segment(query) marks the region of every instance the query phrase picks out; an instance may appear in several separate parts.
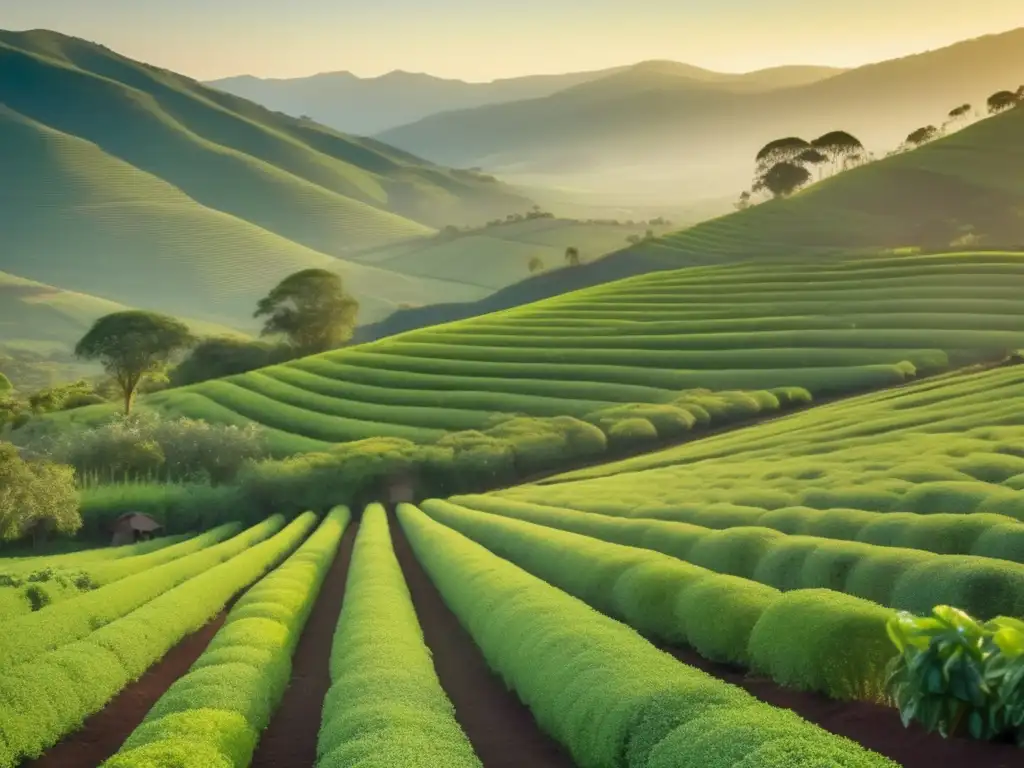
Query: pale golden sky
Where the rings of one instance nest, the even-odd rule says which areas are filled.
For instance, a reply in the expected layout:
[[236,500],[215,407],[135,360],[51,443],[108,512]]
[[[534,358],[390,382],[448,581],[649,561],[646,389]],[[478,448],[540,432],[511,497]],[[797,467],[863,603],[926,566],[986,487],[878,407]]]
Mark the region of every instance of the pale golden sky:
[[344,69],[366,77],[401,69],[469,80],[484,80],[535,73],[579,71],[655,59],[670,59],[724,71],[743,71],[793,62],[850,66],[940,47],[965,38],[1024,26],[1024,0],[686,0],[359,0],[2,0],[0,29],[46,28],[100,42],[129,56],[204,80],[245,73],[266,77],[293,77]]

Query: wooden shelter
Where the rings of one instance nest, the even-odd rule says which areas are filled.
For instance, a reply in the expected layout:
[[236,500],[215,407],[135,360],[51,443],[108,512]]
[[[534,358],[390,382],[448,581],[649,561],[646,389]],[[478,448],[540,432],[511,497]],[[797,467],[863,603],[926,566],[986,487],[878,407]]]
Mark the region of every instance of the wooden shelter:
[[112,526],[113,535],[112,546],[118,546],[150,539],[163,530],[163,526],[153,518],[140,512],[130,512],[119,517]]

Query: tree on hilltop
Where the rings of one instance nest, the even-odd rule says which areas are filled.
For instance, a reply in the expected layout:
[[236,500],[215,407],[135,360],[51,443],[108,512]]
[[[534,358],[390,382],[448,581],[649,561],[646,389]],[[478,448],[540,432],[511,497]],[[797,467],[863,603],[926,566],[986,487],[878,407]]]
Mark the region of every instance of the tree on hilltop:
[[789,162],[782,162],[776,164],[762,176],[754,187],[754,191],[768,190],[774,197],[778,198],[790,195],[806,184],[811,178],[810,172],[802,166]]
[[845,168],[848,163],[856,158],[864,156],[865,148],[859,139],[846,131],[836,130],[824,134],[811,142],[811,146],[827,157],[832,163],[834,169]]
[[573,246],[571,246],[566,248],[565,253],[565,260],[569,266],[579,266],[581,262],[579,249]]
[[772,141],[760,149],[756,156],[756,162],[759,175],[763,175],[772,167],[780,163],[793,161],[803,152],[812,148],[811,144],[802,138],[790,136]]
[[254,317],[266,317],[261,336],[284,336],[300,356],[320,353],[340,346],[351,338],[355,328],[360,303],[345,290],[342,278],[334,272],[314,268],[297,272],[284,279],[265,297],[259,301]]
[[937,138],[942,133],[935,125],[929,125],[917,129],[909,134],[905,140],[905,144],[909,146],[918,147]]
[[829,158],[819,150],[812,147],[803,152],[795,158],[794,163],[805,167],[812,166],[818,168],[818,177],[820,180],[822,173],[822,166],[829,161]]
[[1007,110],[1016,106],[1024,99],[1024,85],[1017,92],[1006,90],[1000,91],[993,94],[987,99],[987,107],[990,114],[997,114]]
[[82,359],[98,361],[117,384],[123,398],[125,415],[129,414],[137,388],[144,377],[161,373],[175,355],[192,344],[194,339],[187,326],[174,318],[154,312],[130,310],[110,314],[99,318],[76,345],[75,355]]
[[529,260],[528,267],[530,273],[533,274],[542,271],[544,268],[544,264],[542,260],[538,257],[534,257]]

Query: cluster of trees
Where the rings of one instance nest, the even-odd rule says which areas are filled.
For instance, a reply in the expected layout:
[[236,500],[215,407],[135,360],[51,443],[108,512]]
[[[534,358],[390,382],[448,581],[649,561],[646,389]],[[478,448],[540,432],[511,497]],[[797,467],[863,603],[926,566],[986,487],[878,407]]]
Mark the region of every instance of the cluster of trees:
[[[775,198],[784,197],[794,193],[815,179],[834,174],[864,163],[871,159],[861,142],[851,134],[844,131],[833,131],[811,141],[791,136],[769,142],[757,153],[755,179],[751,190],[742,192],[736,206],[740,211],[753,204],[756,193],[764,192]],[[916,148],[945,134],[950,128],[964,124],[972,114],[980,116],[968,102],[950,109],[942,126],[926,125],[912,131],[890,155]],[[1004,90],[991,95],[986,101],[987,113],[994,115],[1024,105],[1024,84],[1015,91]]]
[[308,269],[289,275],[258,303],[254,317],[264,319],[260,335],[271,340],[252,341],[231,337],[196,338],[181,321],[159,313],[135,310],[117,312],[99,318],[74,347],[77,358],[100,363],[108,378],[97,385],[83,380],[39,391],[23,398],[17,397],[5,376],[0,383],[0,425],[22,426],[32,415],[67,409],[118,399],[128,415],[137,394],[173,385],[178,386],[246,371],[343,346],[352,337],[358,316],[359,302],[347,292],[340,276],[324,269]]
[[73,469],[46,460],[25,460],[13,444],[0,442],[0,542],[12,541],[31,536],[40,539],[53,532],[69,535],[76,533],[82,525]]

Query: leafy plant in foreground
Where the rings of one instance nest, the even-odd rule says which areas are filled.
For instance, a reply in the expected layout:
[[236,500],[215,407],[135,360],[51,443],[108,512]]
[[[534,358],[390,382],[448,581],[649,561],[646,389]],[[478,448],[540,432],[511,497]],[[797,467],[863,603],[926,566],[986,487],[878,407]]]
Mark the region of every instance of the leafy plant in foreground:
[[947,606],[937,606],[930,617],[919,617],[902,611],[887,624],[888,635],[900,652],[892,661],[888,670],[887,687],[899,708],[905,726],[916,720],[930,732],[937,730],[944,738],[965,733],[976,739],[991,740],[1015,733],[1018,743],[1024,744],[1024,621],[1001,616],[984,623],[978,622],[961,610]]

